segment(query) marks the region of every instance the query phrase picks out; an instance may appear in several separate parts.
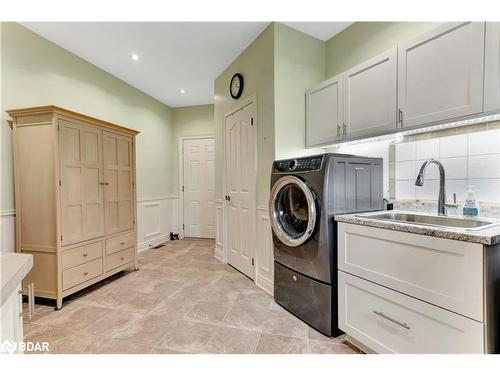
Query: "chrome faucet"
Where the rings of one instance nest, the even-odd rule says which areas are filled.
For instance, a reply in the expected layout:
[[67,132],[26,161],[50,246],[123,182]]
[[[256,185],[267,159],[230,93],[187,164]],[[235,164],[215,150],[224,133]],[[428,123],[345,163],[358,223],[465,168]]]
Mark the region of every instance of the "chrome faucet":
[[429,159],[423,163],[417,176],[415,183],[416,186],[423,186],[424,182],[424,174],[426,169],[428,165],[433,164],[437,165],[439,169],[440,181],[439,193],[438,198],[438,215],[447,215],[447,207],[458,207],[456,200],[456,193],[453,194],[454,198],[454,204],[446,204],[445,179],[445,171],[443,165],[437,160],[433,159]]

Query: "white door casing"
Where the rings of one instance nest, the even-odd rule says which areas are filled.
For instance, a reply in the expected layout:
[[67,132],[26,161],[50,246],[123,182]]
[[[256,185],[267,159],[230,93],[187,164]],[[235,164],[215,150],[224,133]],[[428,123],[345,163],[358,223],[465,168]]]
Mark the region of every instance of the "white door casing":
[[256,209],[256,106],[255,99],[245,104],[237,110],[226,116],[225,121],[225,190],[226,198],[225,205],[226,209],[224,217],[226,232],[225,250],[227,262],[251,278],[255,278],[254,258]]
[[183,208],[184,237],[211,238],[215,238],[215,143],[213,137],[206,137],[204,138],[195,138],[183,139],[182,151],[183,159]]

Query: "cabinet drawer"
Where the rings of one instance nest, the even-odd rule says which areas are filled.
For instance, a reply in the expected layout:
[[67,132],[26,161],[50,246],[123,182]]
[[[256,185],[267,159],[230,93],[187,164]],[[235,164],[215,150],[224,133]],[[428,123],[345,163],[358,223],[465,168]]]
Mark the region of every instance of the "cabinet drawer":
[[106,254],[109,255],[130,247],[135,246],[136,237],[134,232],[129,232],[127,233],[110,238],[106,239]]
[[459,315],[343,272],[339,270],[338,274],[339,302],[339,327],[350,336],[377,352],[384,353],[482,353],[484,349],[483,338],[483,324]]
[[102,257],[103,253],[103,245],[102,241],[92,243],[78,247],[67,250],[63,250],[62,257],[62,266],[64,270],[77,266]]
[[130,262],[134,260],[135,250],[134,246],[131,248],[127,249],[113,254],[106,257],[106,272],[118,267],[122,265]]
[[338,268],[349,273],[469,317],[481,322],[483,321],[483,249],[482,245],[415,234],[382,229],[359,225],[338,223]]
[[63,271],[63,290],[65,290],[84,282],[102,274],[103,273],[102,266],[102,259],[97,259],[92,261],[72,268],[67,270]]

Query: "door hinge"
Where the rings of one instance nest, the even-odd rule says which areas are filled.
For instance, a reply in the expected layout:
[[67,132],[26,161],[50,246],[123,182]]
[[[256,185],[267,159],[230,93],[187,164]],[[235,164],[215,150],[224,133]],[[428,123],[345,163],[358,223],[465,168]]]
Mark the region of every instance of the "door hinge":
[[252,258],[252,266],[254,266],[255,265],[254,258]]
[[253,127],[254,124],[254,120],[252,116],[251,120],[251,124]]
[[57,128],[58,132],[60,129],[60,125],[58,123]]
[[182,187],[182,192],[184,192],[184,184]]
[[60,239],[61,237],[61,243],[63,240],[63,236],[61,234]]
[[182,227],[183,231],[185,228],[185,224],[183,224]]

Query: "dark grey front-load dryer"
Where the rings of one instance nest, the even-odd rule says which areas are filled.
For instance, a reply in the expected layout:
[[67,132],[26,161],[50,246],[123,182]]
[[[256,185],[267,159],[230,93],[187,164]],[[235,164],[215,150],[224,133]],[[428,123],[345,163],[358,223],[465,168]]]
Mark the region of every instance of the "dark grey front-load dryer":
[[334,214],[375,210],[382,209],[382,160],[378,158],[368,158],[339,154],[324,154],[302,158],[276,161],[273,165],[269,210],[273,236],[275,268],[274,293],[276,301],[310,325],[326,335],[336,335],[340,333],[337,327],[336,306],[336,276],[337,271]]

